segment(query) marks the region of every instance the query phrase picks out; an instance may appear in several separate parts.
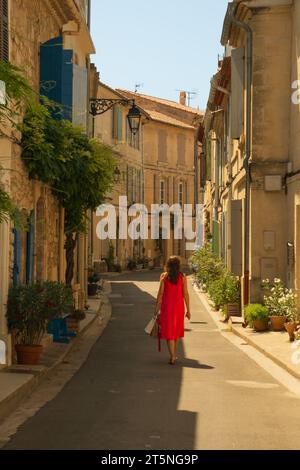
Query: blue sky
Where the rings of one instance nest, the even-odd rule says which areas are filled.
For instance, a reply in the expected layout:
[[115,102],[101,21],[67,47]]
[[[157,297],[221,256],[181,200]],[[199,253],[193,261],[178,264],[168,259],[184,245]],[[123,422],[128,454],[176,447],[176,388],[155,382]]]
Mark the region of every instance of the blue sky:
[[139,89],[142,93],[178,101],[179,89],[195,91],[199,94],[191,101],[191,105],[204,110],[207,100],[211,77],[216,70],[218,57],[223,51],[220,41],[223,21],[227,5],[227,0],[139,0],[92,0],[92,34],[97,53],[92,59],[100,70],[101,80],[112,87],[134,90],[136,82],[144,85]]

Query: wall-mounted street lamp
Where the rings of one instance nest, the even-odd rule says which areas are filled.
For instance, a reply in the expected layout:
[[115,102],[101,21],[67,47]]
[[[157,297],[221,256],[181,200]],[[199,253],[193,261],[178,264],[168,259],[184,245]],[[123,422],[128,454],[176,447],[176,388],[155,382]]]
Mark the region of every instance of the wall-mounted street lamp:
[[121,178],[121,172],[119,168],[117,166],[114,171],[114,181],[115,183],[119,183]]
[[129,111],[127,116],[129,127],[131,131],[135,136],[139,131],[141,120],[141,113],[139,109],[135,104],[135,100],[127,99],[106,99],[98,98],[96,99],[90,99],[90,114],[94,117],[103,114],[107,111],[112,108],[117,104],[125,106],[132,105]]

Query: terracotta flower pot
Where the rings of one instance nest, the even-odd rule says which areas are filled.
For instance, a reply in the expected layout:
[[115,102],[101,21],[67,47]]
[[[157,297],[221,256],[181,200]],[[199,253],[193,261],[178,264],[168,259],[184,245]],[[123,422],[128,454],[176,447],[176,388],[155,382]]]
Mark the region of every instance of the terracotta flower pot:
[[41,345],[16,345],[15,347],[17,355],[18,364],[29,365],[36,365],[39,363],[40,357],[43,351],[43,346]]
[[295,335],[297,324],[297,322],[286,322],[284,325],[287,332],[288,332],[291,343],[292,342],[295,340]]
[[268,330],[268,320],[262,320],[258,319],[253,321],[253,326],[254,330],[258,332],[262,332]]
[[286,322],[286,317],[282,316],[272,316],[270,317],[272,328],[275,331],[284,331],[285,327],[284,325]]
[[98,288],[98,285],[95,283],[89,283],[88,286],[88,296],[92,296],[90,297],[96,296]]
[[227,318],[231,317],[232,316],[241,316],[241,312],[239,303],[229,303],[224,306],[224,311]]
[[67,320],[67,324],[68,330],[72,331],[70,332],[78,333],[79,329],[79,324],[80,322],[76,319],[68,318]]

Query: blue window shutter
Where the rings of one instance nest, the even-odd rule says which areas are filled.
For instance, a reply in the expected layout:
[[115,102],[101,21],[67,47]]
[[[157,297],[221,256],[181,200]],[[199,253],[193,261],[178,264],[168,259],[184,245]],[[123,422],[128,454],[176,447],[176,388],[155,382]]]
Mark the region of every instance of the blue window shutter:
[[59,37],[52,39],[41,45],[40,52],[40,89],[41,95],[43,95],[62,106],[62,112],[54,114],[54,117],[72,120],[73,98],[73,50],[63,50],[63,39],[60,35]]
[[29,223],[27,235],[26,248],[26,283],[29,283],[33,281],[34,261],[34,211],[32,211],[32,212],[29,219]]
[[16,284],[18,283],[20,279],[21,263],[21,234],[18,230],[14,229],[13,228],[14,240],[14,250],[13,271],[13,283]]

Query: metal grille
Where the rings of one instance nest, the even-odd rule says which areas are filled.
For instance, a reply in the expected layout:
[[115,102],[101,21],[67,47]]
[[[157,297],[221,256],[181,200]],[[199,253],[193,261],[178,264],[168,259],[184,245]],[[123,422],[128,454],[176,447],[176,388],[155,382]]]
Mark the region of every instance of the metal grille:
[[8,61],[9,59],[9,41],[8,18],[8,0],[0,0],[0,60],[4,60]]

